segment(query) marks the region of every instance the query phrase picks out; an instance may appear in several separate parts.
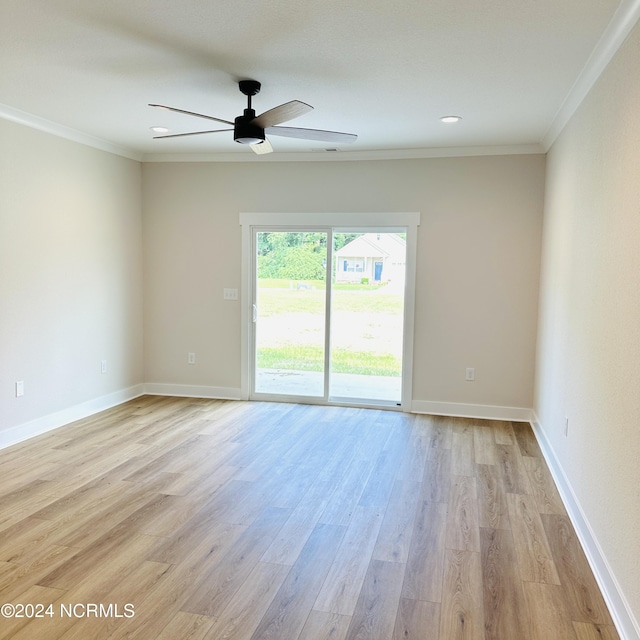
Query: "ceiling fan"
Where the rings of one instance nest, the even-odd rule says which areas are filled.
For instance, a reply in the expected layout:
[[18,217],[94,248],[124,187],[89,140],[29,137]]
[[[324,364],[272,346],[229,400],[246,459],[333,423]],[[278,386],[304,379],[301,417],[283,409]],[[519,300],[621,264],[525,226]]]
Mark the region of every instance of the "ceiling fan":
[[240,92],[248,97],[248,104],[242,115],[231,121],[159,104],[148,104],[155,107],[202,118],[233,126],[233,129],[221,129],[155,136],[153,139],[181,137],[221,132],[232,131],[236,142],[249,145],[255,153],[260,154],[270,153],[274,151],[265,134],[287,137],[335,143],[352,143],[357,139],[357,135],[353,134],[313,129],[276,126],[312,111],[313,107],[298,100],[294,100],[275,107],[257,116],[252,108],[251,98],[260,91],[261,83],[254,80],[242,80],[238,82]]

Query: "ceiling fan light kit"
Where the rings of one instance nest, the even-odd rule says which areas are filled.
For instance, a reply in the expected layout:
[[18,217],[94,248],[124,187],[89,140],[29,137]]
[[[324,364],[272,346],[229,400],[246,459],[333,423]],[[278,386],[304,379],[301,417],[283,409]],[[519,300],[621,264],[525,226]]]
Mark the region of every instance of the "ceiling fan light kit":
[[243,80],[238,83],[240,91],[247,97],[247,106],[242,115],[236,117],[233,122],[194,112],[158,104],[148,104],[150,106],[219,122],[224,124],[233,125],[233,129],[221,129],[157,136],[153,138],[171,138],[222,132],[232,130],[236,142],[249,145],[256,154],[265,154],[273,150],[265,134],[287,137],[338,143],[351,143],[357,140],[357,135],[332,131],[276,126],[282,123],[314,110],[312,106],[297,100],[282,104],[267,111],[258,116],[252,107],[251,98],[259,92],[261,87],[260,82],[253,80]]

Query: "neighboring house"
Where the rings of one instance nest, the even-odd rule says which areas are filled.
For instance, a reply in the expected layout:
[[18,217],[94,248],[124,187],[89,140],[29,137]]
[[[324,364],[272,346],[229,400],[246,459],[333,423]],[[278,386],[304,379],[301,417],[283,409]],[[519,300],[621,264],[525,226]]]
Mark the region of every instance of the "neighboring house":
[[342,282],[359,283],[366,279],[371,283],[403,283],[406,263],[406,240],[395,233],[365,233],[335,252],[336,262],[336,282]]

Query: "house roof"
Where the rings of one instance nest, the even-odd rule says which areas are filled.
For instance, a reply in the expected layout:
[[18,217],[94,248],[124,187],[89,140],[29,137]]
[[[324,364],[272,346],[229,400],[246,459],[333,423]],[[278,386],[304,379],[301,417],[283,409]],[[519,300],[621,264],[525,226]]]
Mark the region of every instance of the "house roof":
[[396,234],[390,233],[376,234],[378,233],[366,233],[353,240],[334,253],[338,257],[343,257],[384,258],[391,257],[403,262],[406,255],[406,241]]

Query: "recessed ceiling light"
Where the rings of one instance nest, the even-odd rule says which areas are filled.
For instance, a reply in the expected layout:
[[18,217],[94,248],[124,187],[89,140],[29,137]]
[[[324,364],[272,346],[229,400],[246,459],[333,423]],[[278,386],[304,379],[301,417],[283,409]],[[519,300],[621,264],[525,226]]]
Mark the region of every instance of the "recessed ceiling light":
[[459,116],[451,115],[449,116],[445,116],[440,118],[441,122],[446,123],[455,123],[459,122],[462,118]]
[[170,129],[165,127],[159,126],[154,126],[150,127],[150,130],[155,133],[167,133],[171,130]]

